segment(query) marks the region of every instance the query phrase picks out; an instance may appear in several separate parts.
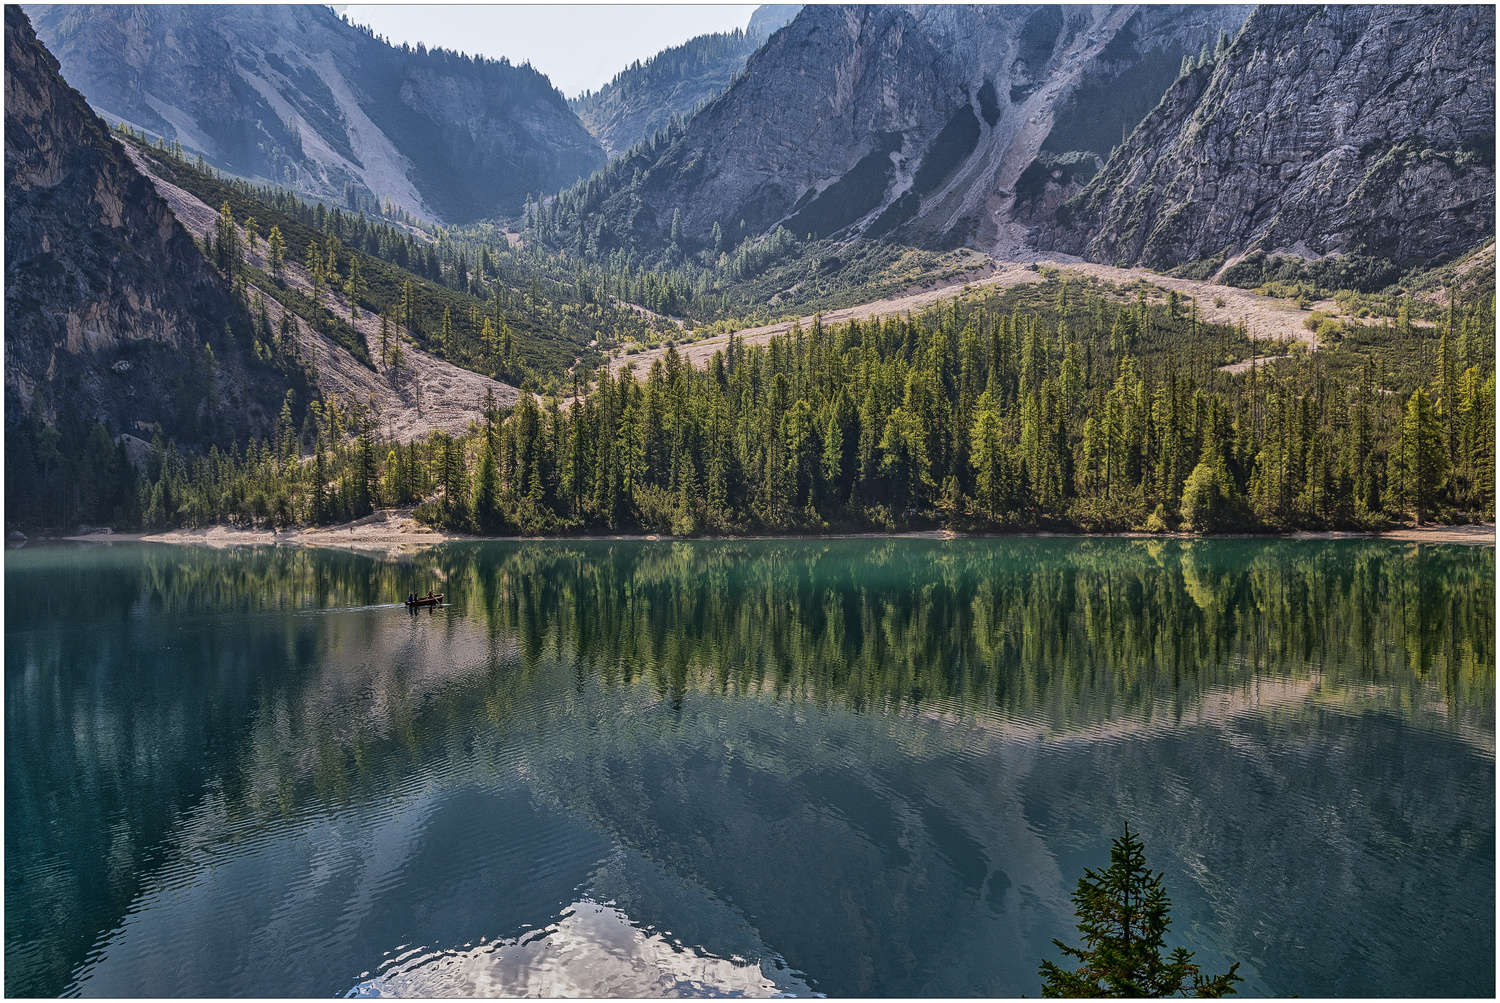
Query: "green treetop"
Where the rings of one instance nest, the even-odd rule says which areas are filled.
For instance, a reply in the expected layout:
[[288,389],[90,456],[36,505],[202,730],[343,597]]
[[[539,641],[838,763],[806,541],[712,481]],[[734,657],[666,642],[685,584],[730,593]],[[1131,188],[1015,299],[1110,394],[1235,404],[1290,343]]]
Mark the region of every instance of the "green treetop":
[[1082,962],[1076,971],[1066,971],[1049,961],[1041,963],[1044,997],[1161,997],[1183,995],[1218,998],[1236,992],[1238,962],[1222,975],[1206,978],[1192,961],[1193,953],[1180,946],[1163,958],[1164,935],[1170,923],[1170,904],[1159,873],[1153,875],[1145,861],[1143,844],[1127,827],[1123,836],[1113,841],[1110,866],[1101,873],[1088,868],[1072,898],[1085,947],[1071,948],[1059,941],[1053,942],[1066,954]]

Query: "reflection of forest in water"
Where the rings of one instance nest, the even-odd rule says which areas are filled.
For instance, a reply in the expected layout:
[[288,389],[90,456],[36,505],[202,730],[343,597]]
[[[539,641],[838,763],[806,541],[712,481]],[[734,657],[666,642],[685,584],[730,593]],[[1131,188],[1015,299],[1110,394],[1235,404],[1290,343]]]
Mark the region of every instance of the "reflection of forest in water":
[[[1003,917],[1013,935],[1038,923],[1026,909],[1062,910],[1076,862],[1045,835],[1110,827],[1088,816],[1158,805],[1157,828],[1186,872],[1205,871],[1188,897],[1220,925],[1203,936],[1265,972],[1274,990],[1310,992],[1277,975],[1276,935],[1240,929],[1242,908],[1215,904],[1216,870],[1289,867],[1273,857],[1300,840],[1315,857],[1327,841],[1314,818],[1275,817],[1280,834],[1248,834],[1225,862],[1224,824],[1205,817],[1217,798],[1238,826],[1288,791],[1255,800],[1210,767],[1202,749],[1218,741],[1317,752],[1319,772],[1264,766],[1308,803],[1335,801],[1379,776],[1392,801],[1347,823],[1406,852],[1447,852],[1494,835],[1462,777],[1440,769],[1442,734],[1456,736],[1494,777],[1493,549],[1343,541],[1030,539],[986,541],[865,540],[451,545],[391,563],[335,552],[265,548],[226,552],[137,547],[10,554],[7,570],[7,991],[59,992],[100,931],[117,921],[211,799],[215,826],[240,835],[331,804],[379,800],[418,772],[525,779],[525,785],[628,845],[740,903],[792,963],[813,973],[845,956],[864,959],[843,991],[1002,991],[978,976],[924,974],[920,960],[962,931],[967,907]],[[898,926],[794,953],[797,929],[765,896],[838,878],[847,912],[886,916],[913,868],[937,895]],[[766,821],[826,807],[865,843],[792,860],[822,822],[780,830]],[[1148,736],[1150,769],[1197,788],[1189,811],[1110,753],[1134,735]],[[440,611],[359,610],[433,587],[452,603]],[[1083,761],[1097,778],[1087,789],[1063,767]],[[1007,950],[1034,967],[1028,935]],[[1328,859],[1331,895],[1348,863]]]

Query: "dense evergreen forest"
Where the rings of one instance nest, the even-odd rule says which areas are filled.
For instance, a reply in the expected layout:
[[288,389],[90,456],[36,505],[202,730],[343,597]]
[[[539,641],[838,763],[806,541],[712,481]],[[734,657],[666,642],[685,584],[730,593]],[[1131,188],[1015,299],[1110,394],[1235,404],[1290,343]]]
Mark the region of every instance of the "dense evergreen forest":
[[[762,346],[731,345],[697,369],[670,349],[645,371],[600,369],[576,378],[570,396],[528,394],[459,437],[436,432],[421,442],[382,442],[374,418],[356,402],[316,401],[299,429],[288,401],[275,439],[189,456],[158,440],[139,473],[102,429],[78,423],[24,428],[8,454],[7,484],[42,484],[32,499],[10,498],[12,518],[169,526],[345,522],[378,507],[416,505],[418,518],[440,527],[493,534],[638,531],[697,534],[945,527],[977,531],[1054,529],[1222,532],[1387,526],[1392,520],[1463,522],[1494,518],[1494,293],[1447,303],[1432,327],[1414,324],[1410,312],[1325,330],[1322,350],[1250,343],[1238,329],[1199,323],[1194,305],[1154,290],[1066,282],[1059,273],[1038,284],[954,300],[918,316],[797,329]],[[1222,368],[1268,350],[1288,356],[1278,361]]]

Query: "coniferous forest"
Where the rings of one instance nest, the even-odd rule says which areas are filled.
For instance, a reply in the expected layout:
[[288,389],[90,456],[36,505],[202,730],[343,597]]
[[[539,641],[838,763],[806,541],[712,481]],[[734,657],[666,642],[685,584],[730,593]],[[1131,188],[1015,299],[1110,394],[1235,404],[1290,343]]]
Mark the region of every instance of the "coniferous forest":
[[[819,319],[762,345],[733,340],[696,369],[674,347],[696,338],[690,314],[719,331],[765,315],[730,315],[772,262],[814,256],[810,274],[821,275],[825,241],[804,246],[782,230],[720,253],[721,274],[712,285],[694,260],[672,258],[658,272],[639,269],[629,255],[555,246],[545,226],[576,191],[544,211],[530,204],[516,246],[491,226],[449,231],[350,192],[346,207],[311,203],[280,189],[228,179],[175,146],[123,128],[116,133],[167,178],[207,203],[220,205],[219,223],[200,248],[245,307],[239,327],[255,331],[255,357],[307,392],[318,383],[287,320],[293,311],[370,368],[401,365],[403,342],[523,390],[513,407],[490,400],[464,435],[435,431],[417,442],[386,439],[373,404],[334,396],[282,400],[274,434],[239,441],[176,443],[158,428],[148,450],[129,448],[103,424],[33,410],[7,429],[7,502],[12,526],[155,529],[343,523],[384,507],[414,507],[417,519],[447,530],[491,535],[631,532],[678,534],[818,533],[936,528],[975,531],[1281,532],[1295,529],[1377,529],[1401,522],[1475,522],[1494,518],[1494,283],[1456,264],[1414,274],[1372,292],[1395,274],[1345,274],[1362,258],[1307,265],[1251,254],[1223,281],[1286,300],[1307,311],[1304,324],[1317,343],[1251,341],[1243,326],[1200,322],[1198,303],[1144,281],[1119,285],[1045,267],[1040,282],[966,292],[919,314],[824,325]],[[369,346],[325,301],[323,289],[340,288],[354,305],[382,317],[381,346]],[[821,293],[829,304],[875,293],[858,268]],[[312,298],[283,279],[285,266],[304,261]],[[213,394],[212,343],[197,368],[199,393]],[[643,345],[667,346],[646,366],[630,359]],[[264,268],[256,268],[244,244],[265,242]],[[1337,299],[1336,317],[1310,308]]]
[[[15,434],[7,457],[11,512],[26,520],[146,527],[340,523],[386,506],[416,506],[417,518],[444,529],[499,535],[634,531],[685,535],[918,529],[1226,532],[1380,528],[1399,521],[1470,522],[1494,518],[1494,293],[1449,301],[1434,324],[1416,325],[1407,311],[1323,333],[1323,350],[1249,343],[1237,328],[1199,323],[1193,304],[1145,287],[1123,291],[1054,274],[1034,286],[965,296],[916,316],[798,328],[761,346],[731,345],[697,369],[671,348],[647,368],[582,371],[565,394],[523,396],[503,411],[488,400],[484,420],[459,437],[439,432],[406,444],[381,439],[377,417],[357,401],[313,400],[299,426],[288,398],[275,437],[192,454],[158,438],[136,466],[102,429],[77,422],[29,423]],[[1268,364],[1251,354],[1287,356]]]

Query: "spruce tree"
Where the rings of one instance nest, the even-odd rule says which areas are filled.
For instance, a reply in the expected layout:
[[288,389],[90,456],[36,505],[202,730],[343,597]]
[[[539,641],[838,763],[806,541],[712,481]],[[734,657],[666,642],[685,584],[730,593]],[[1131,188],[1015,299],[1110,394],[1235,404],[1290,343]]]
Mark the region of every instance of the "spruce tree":
[[364,279],[359,268],[358,260],[351,256],[349,267],[349,274],[344,284],[344,291],[348,301],[350,312],[350,322],[353,323],[357,317],[357,300],[363,296],[367,288],[367,284]]
[[1070,972],[1047,960],[1040,964],[1044,997],[1162,997],[1182,995],[1216,998],[1236,993],[1238,962],[1220,976],[1204,977],[1191,952],[1180,946],[1164,957],[1165,935],[1170,924],[1170,904],[1159,873],[1153,874],[1147,866],[1142,842],[1125,825],[1124,835],[1112,841],[1110,866],[1100,873],[1087,868],[1072,897],[1084,946],[1076,949],[1056,939],[1053,944],[1082,964]]
[[1445,483],[1448,470],[1448,457],[1443,440],[1443,427],[1435,414],[1425,388],[1418,387],[1409,399],[1401,427],[1402,459],[1405,476],[1405,502],[1414,514],[1418,526],[1423,525],[1436,507],[1439,494]]

